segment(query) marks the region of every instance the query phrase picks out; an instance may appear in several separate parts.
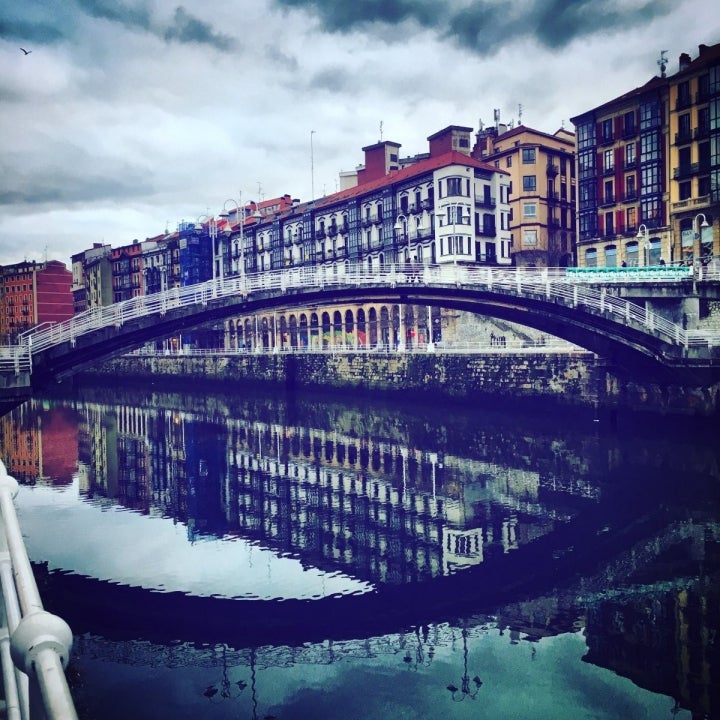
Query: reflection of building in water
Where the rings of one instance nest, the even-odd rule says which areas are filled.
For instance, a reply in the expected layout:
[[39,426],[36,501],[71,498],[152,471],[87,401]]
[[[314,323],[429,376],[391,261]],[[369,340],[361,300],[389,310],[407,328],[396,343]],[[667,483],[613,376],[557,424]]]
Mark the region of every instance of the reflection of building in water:
[[[720,626],[720,598],[712,576],[716,569],[720,539],[720,524],[704,523],[697,518],[668,525],[659,533],[626,552],[606,569],[606,575],[613,585],[621,583],[627,587],[626,591],[602,592],[596,601],[590,603],[587,618],[588,654],[584,657],[586,661],[611,670],[654,692],[667,693],[669,688],[677,688],[676,702],[682,707],[693,709],[693,717],[716,718],[720,703],[720,684],[716,681],[720,671],[720,656],[717,630]],[[693,576],[693,564],[699,580],[693,583],[661,581],[649,586],[642,581],[657,566],[663,578]]]
[[90,468],[83,486],[89,497],[106,497],[138,511],[169,516],[187,523],[189,535],[239,533],[318,565],[344,566],[350,572],[380,582],[399,582],[445,574],[510,552],[545,534],[571,517],[560,501],[565,492],[584,501],[595,498],[587,486],[568,483],[551,471],[530,470],[524,457],[522,467],[512,467],[500,460],[478,460],[407,447],[395,441],[359,437],[340,432],[222,417],[211,419],[190,412],[127,406],[87,405],[84,410],[87,420],[81,442],[83,464]]
[[570,517],[539,502],[540,475],[489,463],[427,453],[385,442],[354,438],[312,429],[230,421],[231,480],[237,482],[238,527],[255,538],[318,563],[322,561],[347,565],[351,572],[382,582],[404,582],[446,573],[481,562],[489,555],[506,553],[552,529],[555,523]]
[[3,460],[10,475],[22,482],[42,481],[57,484],[67,484],[71,482],[77,466],[78,440],[77,418],[71,409],[63,406],[44,406],[32,399],[0,419],[0,446]]
[[2,452],[2,458],[8,473],[20,482],[36,480],[40,474],[40,439],[34,410],[29,402],[17,407],[13,412],[0,417],[0,436]]

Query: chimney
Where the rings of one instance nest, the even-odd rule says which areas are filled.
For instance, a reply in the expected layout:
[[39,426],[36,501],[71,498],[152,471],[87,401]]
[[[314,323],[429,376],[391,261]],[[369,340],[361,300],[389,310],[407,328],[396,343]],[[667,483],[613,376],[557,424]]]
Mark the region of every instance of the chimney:
[[691,60],[690,55],[686,53],[682,53],[679,57],[679,71],[681,72],[685,70],[690,66]]

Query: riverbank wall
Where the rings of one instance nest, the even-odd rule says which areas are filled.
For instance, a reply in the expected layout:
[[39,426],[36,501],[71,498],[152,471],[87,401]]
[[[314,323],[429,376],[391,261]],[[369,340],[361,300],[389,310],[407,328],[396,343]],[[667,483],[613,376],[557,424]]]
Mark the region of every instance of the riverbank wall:
[[676,386],[665,387],[628,381],[614,376],[590,353],[509,352],[480,354],[438,353],[308,353],[292,354],[236,353],[232,354],[152,356],[130,355],[110,360],[93,370],[92,375],[110,375],[132,381],[177,380],[193,383],[224,383],[281,388],[286,391],[311,390],[424,399],[466,402],[484,400],[510,405],[526,404],[536,401],[598,412],[638,411],[656,414],[710,417],[718,414],[718,386],[691,388]]

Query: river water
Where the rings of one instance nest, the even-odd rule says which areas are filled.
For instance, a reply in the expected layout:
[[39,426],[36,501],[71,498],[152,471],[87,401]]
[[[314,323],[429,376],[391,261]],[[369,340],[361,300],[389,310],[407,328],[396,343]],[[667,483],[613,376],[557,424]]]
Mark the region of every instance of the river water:
[[720,452],[715,431],[674,418],[639,418],[608,427],[600,419],[560,410],[404,404],[349,397],[285,396],[223,387],[121,387],[111,384],[63,387],[0,418],[0,457],[21,484],[16,505],[45,606],[68,621],[76,637],[67,674],[81,719],[235,718],[298,719],[432,718],[635,719],[720,717],[719,561],[720,557]]

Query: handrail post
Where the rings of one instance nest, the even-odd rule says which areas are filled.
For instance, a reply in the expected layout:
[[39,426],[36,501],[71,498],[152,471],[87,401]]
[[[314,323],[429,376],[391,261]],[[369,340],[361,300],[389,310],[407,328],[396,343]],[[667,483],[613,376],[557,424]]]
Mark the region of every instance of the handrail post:
[[[4,464],[0,460],[0,512],[4,527],[4,536],[14,575],[14,588],[7,588],[3,572],[3,596],[14,595],[23,615],[12,629],[10,641],[10,652],[14,664],[30,678],[30,700],[29,715],[26,706],[24,714],[28,720],[34,715],[35,697],[41,703],[36,716],[54,720],[77,720],[77,716],[64,672],[72,646],[72,631],[63,619],[44,610],[17,518],[14,501],[18,491],[18,482],[7,474]],[[6,607],[13,608],[13,601],[6,601]],[[15,623],[17,617],[9,616],[10,623]]]

